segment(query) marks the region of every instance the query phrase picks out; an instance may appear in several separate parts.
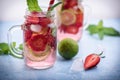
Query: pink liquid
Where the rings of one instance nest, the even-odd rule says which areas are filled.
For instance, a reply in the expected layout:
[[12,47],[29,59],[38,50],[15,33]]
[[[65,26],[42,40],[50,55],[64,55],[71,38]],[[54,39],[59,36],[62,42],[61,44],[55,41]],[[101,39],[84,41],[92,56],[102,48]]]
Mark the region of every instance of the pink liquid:
[[72,0],[71,1],[67,0],[64,0],[65,4],[60,5],[55,9],[57,10],[56,14],[57,18],[56,23],[58,27],[57,32],[57,40],[60,41],[66,38],[71,38],[75,40],[75,41],[79,41],[81,39],[83,26],[83,14],[84,16],[83,12],[83,9],[79,7],[78,3],[77,1],[79,0],[75,0],[74,3],[77,3],[71,6],[69,3],[73,3]]
[[56,36],[54,32],[55,31],[53,21],[54,21],[52,17],[48,16],[47,18],[46,13],[42,12],[32,12],[32,13],[30,12],[29,14],[25,16],[26,20],[23,26],[22,27],[24,34],[24,56],[27,67],[28,66],[35,69],[45,69],[53,66],[55,62],[56,58]]
[[56,58],[56,54],[55,50],[51,48],[49,52],[46,54],[49,54],[42,57],[41,55],[41,57],[37,57],[31,54],[30,50],[28,50],[27,46],[24,51],[24,53],[26,65],[32,68],[37,69],[45,69],[53,66],[55,62]]
[[79,30],[77,34],[71,34],[62,32],[61,33],[59,28],[57,31],[57,37],[58,35],[57,40],[60,41],[66,38],[71,38],[76,41],[79,41],[81,39],[82,35],[82,28],[79,28]]

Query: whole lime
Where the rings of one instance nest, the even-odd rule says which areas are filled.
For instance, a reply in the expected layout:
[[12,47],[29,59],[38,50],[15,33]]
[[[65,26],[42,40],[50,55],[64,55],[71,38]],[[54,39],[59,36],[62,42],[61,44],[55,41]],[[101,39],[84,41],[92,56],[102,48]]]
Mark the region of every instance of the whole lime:
[[79,47],[77,41],[74,40],[70,38],[66,38],[62,40],[61,40],[59,44],[58,45],[58,51],[61,56],[65,59],[72,59],[75,55],[76,57],[77,52],[78,54]]

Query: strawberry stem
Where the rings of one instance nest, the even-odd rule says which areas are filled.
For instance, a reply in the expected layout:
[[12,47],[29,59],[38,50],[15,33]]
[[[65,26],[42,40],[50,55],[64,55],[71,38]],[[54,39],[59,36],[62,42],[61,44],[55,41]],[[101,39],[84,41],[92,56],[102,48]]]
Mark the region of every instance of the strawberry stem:
[[105,58],[105,56],[101,56],[101,58]]
[[103,52],[103,51],[99,54],[98,54],[101,58],[105,58],[105,56],[102,56]]
[[100,54],[97,55],[101,56],[103,54],[103,50]]

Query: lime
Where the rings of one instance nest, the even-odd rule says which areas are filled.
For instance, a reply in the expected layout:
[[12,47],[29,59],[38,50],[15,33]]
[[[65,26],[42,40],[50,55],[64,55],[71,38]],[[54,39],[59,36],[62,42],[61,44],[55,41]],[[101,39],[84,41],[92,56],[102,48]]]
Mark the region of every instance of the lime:
[[61,13],[61,18],[62,24],[66,25],[70,25],[75,23],[76,19],[76,15],[75,15],[73,10],[69,9],[71,10],[63,10]]
[[61,56],[65,59],[71,59],[75,56],[77,55],[79,47],[77,41],[74,40],[70,38],[66,38],[61,41],[60,42],[58,45],[58,51]]

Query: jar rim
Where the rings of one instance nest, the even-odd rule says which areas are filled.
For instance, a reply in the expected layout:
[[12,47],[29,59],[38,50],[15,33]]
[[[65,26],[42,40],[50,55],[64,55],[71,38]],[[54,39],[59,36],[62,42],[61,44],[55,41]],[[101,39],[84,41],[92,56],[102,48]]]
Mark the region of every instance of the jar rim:
[[[31,14],[31,17],[32,15],[33,17],[32,12],[35,12],[36,12],[36,15],[34,15],[36,17],[46,17],[47,13],[48,15],[47,7],[43,7],[45,6],[41,7],[42,9],[42,11],[38,12],[40,11],[34,11],[30,12],[32,11],[29,11],[28,8],[26,9],[25,16],[29,15],[30,16]],[[53,16],[55,12],[54,10],[50,12],[52,14],[49,14]]]

